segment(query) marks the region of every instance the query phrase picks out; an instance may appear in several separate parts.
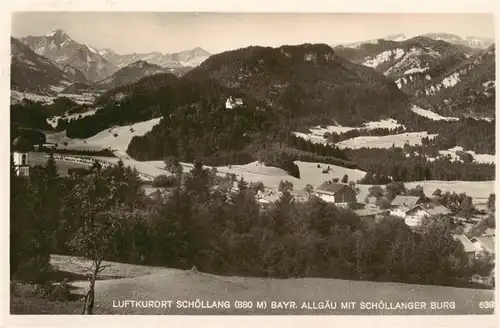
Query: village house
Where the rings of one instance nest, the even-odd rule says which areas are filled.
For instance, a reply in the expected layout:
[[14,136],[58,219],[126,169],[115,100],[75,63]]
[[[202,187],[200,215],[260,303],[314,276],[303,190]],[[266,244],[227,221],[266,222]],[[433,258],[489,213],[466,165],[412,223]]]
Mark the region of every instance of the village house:
[[231,96],[228,98],[227,98],[225,106],[226,106],[226,109],[233,109],[244,105],[243,100],[240,98],[234,98]]
[[476,254],[477,255],[485,253],[488,254],[494,255],[495,253],[495,237],[493,236],[481,236],[479,237],[474,237],[470,240],[473,244],[475,248]]
[[408,196],[398,195],[392,200],[391,205],[390,215],[402,218],[405,218],[408,211],[416,206],[416,205],[421,203],[422,201],[421,197],[413,196]]
[[460,235],[453,235],[453,238],[458,241],[462,244],[465,252],[470,262],[474,260],[476,255],[476,247],[466,235],[462,234]]
[[405,222],[408,226],[413,227],[421,225],[423,218],[438,217],[448,217],[453,213],[449,209],[442,205],[436,205],[431,203],[427,203],[423,204],[421,203],[408,210],[405,214]]
[[346,184],[339,183],[335,183],[331,181],[326,181],[319,186],[315,191],[315,195],[320,198],[327,202],[331,202],[338,206],[345,207],[349,207],[354,206],[357,202],[357,192],[351,187]]

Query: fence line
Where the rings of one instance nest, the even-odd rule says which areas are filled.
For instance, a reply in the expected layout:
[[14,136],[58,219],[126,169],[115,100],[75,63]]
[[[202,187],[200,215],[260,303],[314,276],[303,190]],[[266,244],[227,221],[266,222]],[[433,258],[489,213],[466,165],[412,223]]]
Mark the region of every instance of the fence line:
[[[89,157],[72,156],[60,155],[52,155],[56,161],[62,161],[75,163],[79,163],[85,165],[92,166],[96,161],[104,168],[108,168],[113,166],[114,164],[107,161],[101,159],[97,159]],[[151,175],[140,172],[138,172],[139,178],[145,181],[153,181],[155,177]],[[48,154],[44,156],[49,157]]]

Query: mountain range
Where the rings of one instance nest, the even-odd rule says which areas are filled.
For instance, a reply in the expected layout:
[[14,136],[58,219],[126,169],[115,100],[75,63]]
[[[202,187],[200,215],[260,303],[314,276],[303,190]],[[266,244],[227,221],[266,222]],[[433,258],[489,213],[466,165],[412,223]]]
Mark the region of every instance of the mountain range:
[[118,67],[104,58],[92,48],[86,45],[78,43],[62,30],[59,29],[42,36],[28,36],[20,39],[20,41],[27,45],[36,53],[50,59],[54,62],[60,65],[69,65],[81,71],[89,81],[96,81],[108,76],[116,71]]
[[[339,46],[334,48],[336,53],[352,61],[374,69],[395,81],[399,88],[409,96],[415,98],[420,104],[425,105],[438,112],[449,115],[476,115],[494,117],[495,69],[495,48],[492,44],[486,49],[474,49],[464,45],[451,43],[443,40],[435,40],[426,36],[421,36],[401,41],[394,41],[380,40],[376,43],[361,43],[357,48],[350,48]],[[488,85],[487,89],[482,84]]]
[[158,52],[142,53],[136,53],[121,55],[109,48],[98,50],[99,54],[120,68],[128,65],[139,60],[167,68],[176,69],[186,67],[196,67],[209,57],[211,54],[199,47],[197,47],[191,50],[171,54]]
[[29,36],[19,40],[12,38],[12,88],[17,91],[56,95],[60,91],[88,92],[92,90],[100,93],[136,82],[151,75],[171,73],[186,80],[199,79],[214,81],[222,87],[234,90],[233,96],[245,96],[257,100],[261,107],[272,107],[279,111],[288,111],[289,120],[305,116],[311,121],[333,120],[342,124],[359,124],[363,121],[396,115],[411,102],[449,116],[494,116],[495,83],[494,68],[495,46],[491,45],[485,49],[472,48],[459,40],[474,41],[476,46],[486,44],[471,38],[462,39],[451,34],[436,33],[410,38],[398,33],[381,39],[358,43],[349,48],[345,45],[332,48],[323,44],[307,44],[274,48],[254,46],[212,55],[200,48],[173,54],[151,53],[120,55],[108,48],[98,50],[75,41],[62,30],[55,30],[44,36]]
[[81,77],[77,70],[68,66],[64,67],[60,67],[48,59],[34,52],[27,46],[15,38],[11,38],[11,89],[22,92],[31,92],[43,95],[51,94],[68,86],[73,82],[73,77]]
[[[486,38],[482,37],[468,36],[463,38],[459,36],[449,33],[442,33],[427,33],[420,36],[422,36],[430,38],[434,40],[440,40],[445,41],[452,44],[468,46],[468,47],[480,49],[485,49],[492,45],[495,41],[494,38]],[[410,39],[401,33],[398,34],[394,34],[379,38],[375,39],[368,40],[349,43],[343,44],[336,44],[332,47],[342,46],[350,48],[356,48],[363,44],[371,43],[374,44],[378,43],[380,40],[389,41],[396,41],[394,42],[404,41]]]
[[[92,90],[106,90],[136,81],[141,78],[152,74],[171,73],[177,76],[182,76],[208,58],[210,54],[206,51],[198,47],[190,50],[172,54],[164,54],[157,52],[138,54],[119,55],[110,48],[98,50],[88,45],[78,43],[60,28],[41,36],[29,36],[19,39],[11,38],[12,66],[12,86],[14,90],[42,95],[56,95],[59,91],[88,92]],[[70,86],[72,82],[77,84],[74,86]]]
[[83,73],[87,80],[95,82],[107,77],[117,71],[117,70],[140,60],[167,68],[174,69],[173,73],[180,74],[186,73],[187,69],[195,67],[208,58],[211,54],[199,47],[189,50],[171,54],[158,52],[126,54],[122,55],[117,53],[109,48],[96,50],[94,47],[79,43],[73,39],[64,31],[60,29],[56,29],[42,36],[29,36],[21,38],[20,41],[28,46],[36,53],[48,58],[57,64],[63,66],[68,65],[77,69]]

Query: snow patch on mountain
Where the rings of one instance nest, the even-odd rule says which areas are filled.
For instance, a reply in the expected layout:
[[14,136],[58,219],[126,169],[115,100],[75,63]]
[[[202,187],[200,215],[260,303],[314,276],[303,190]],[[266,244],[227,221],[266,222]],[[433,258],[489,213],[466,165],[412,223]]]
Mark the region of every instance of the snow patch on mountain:
[[87,47],[91,52],[95,54],[99,54],[97,50],[90,46],[87,46]]
[[375,68],[381,64],[391,60],[396,60],[402,58],[405,53],[406,52],[402,49],[398,48],[396,49],[388,50],[383,52],[379,54],[373,58],[367,57],[363,63],[364,66]]
[[[406,71],[405,71],[403,75],[408,75],[418,73],[422,73],[428,70],[430,68],[426,67],[423,68],[415,67],[410,69]],[[411,79],[411,76],[410,77]]]
[[349,127],[338,125],[333,125],[322,127],[320,126],[316,126],[309,129],[310,133],[294,132],[292,133],[296,136],[315,143],[327,144],[329,143],[328,139],[324,137],[325,133],[336,134],[340,134],[345,133],[352,130],[361,130],[384,129],[395,129],[404,126],[391,118],[386,119],[382,119],[378,121],[373,121],[365,123],[360,127]]
[[423,116],[435,121],[438,120],[453,121],[457,121],[460,119],[453,117],[445,117],[438,114],[429,110],[424,109],[419,107],[415,105],[413,105],[411,109],[413,112],[421,116]]
[[443,87],[448,88],[448,87],[452,87],[459,83],[460,81],[460,77],[459,79],[460,73],[458,72],[456,72],[451,75],[443,79],[442,82]]

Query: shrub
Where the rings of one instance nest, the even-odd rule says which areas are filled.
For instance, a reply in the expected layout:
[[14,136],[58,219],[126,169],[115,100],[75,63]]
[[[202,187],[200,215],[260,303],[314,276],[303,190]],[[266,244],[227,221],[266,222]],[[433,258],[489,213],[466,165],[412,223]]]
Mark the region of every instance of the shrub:
[[71,295],[70,287],[66,279],[64,281],[57,285],[53,286],[52,287],[48,296],[49,299],[52,300],[67,301],[70,299]]
[[163,175],[159,175],[153,180],[152,185],[154,187],[170,187],[174,186],[176,181],[175,177],[171,176]]
[[256,192],[259,191],[264,192],[265,188],[265,187],[262,181],[260,181],[253,183],[255,182],[250,183],[250,188]]

